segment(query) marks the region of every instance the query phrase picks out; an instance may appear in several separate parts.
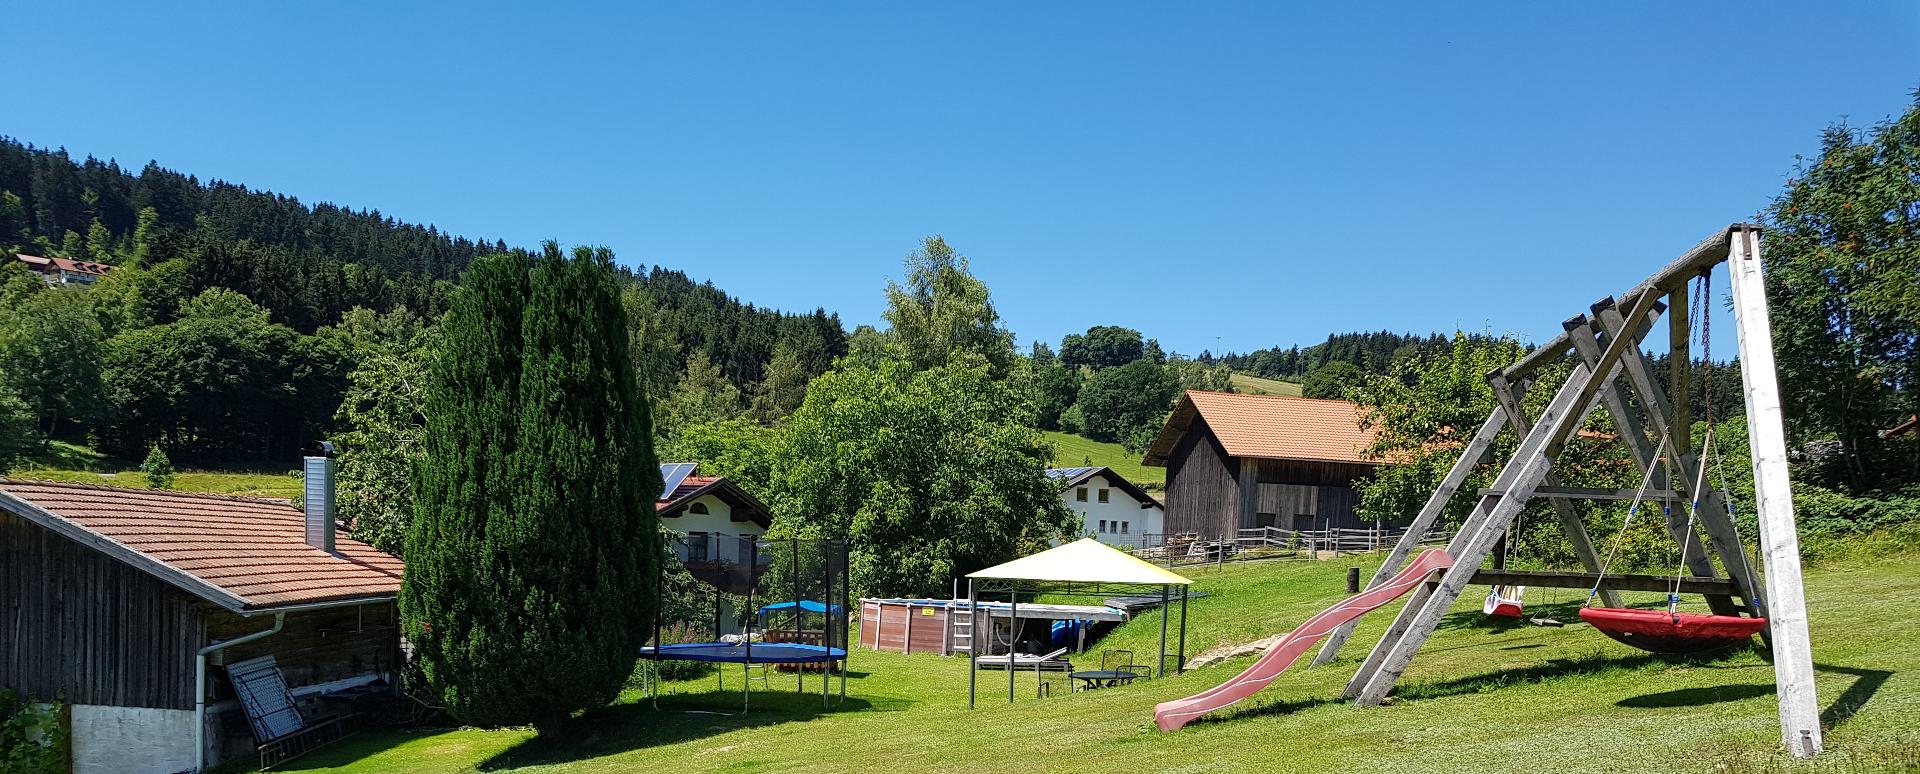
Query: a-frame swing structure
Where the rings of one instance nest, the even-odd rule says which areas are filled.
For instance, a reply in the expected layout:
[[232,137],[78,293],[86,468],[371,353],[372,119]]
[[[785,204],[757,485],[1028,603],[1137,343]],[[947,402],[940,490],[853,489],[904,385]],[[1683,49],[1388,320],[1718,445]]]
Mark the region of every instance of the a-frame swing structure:
[[[1766,617],[1763,637],[1773,651],[1783,743],[1795,757],[1814,756],[1822,747],[1795,521],[1789,482],[1783,422],[1761,262],[1760,227],[1736,223],[1706,239],[1621,296],[1606,298],[1563,324],[1565,333],[1487,378],[1498,403],[1368,585],[1373,589],[1396,574],[1501,432],[1511,430],[1521,441],[1446,549],[1455,562],[1411,592],[1404,607],[1345,688],[1344,696],[1361,706],[1380,705],[1466,587],[1473,584],[1596,587],[1607,607],[1619,607],[1616,590],[1670,591],[1673,578],[1608,574],[1571,501],[1578,499],[1635,500],[1635,491],[1561,487],[1554,479],[1555,460],[1594,410],[1607,410],[1641,473],[1651,475],[1651,500],[1692,503],[1697,516],[1690,522],[1679,507],[1663,509],[1690,578],[1679,582],[1679,591],[1704,594],[1714,614]],[[1721,493],[1685,473],[1670,481],[1659,457],[1664,453],[1679,471],[1694,471],[1700,462],[1690,436],[1691,325],[1689,303],[1689,283],[1725,262],[1730,273],[1753,468],[1764,580],[1752,567]],[[1588,573],[1547,573],[1482,568],[1528,502],[1547,499]],[[1572,353],[1576,362],[1539,417],[1528,417],[1521,402],[1528,390],[1551,388],[1537,381],[1541,368]],[[1658,384],[1643,351],[1662,315],[1668,324],[1669,384]],[[1313,663],[1330,662],[1353,630],[1351,622],[1332,632]],[[1695,523],[1705,531],[1705,541],[1692,534]],[[1727,575],[1716,572],[1714,556]]]

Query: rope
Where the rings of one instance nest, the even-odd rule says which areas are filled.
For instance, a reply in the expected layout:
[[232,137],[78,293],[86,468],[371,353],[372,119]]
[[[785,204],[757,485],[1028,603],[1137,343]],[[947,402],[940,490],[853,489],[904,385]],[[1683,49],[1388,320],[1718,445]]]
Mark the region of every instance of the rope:
[[1703,438],[1703,443],[1696,476],[1689,492],[1689,511],[1675,573],[1668,594],[1669,615],[1678,621],[1679,590],[1686,569],[1686,558],[1692,544],[1697,516],[1700,504],[1700,494],[1703,490],[1713,439],[1713,429],[1710,425]]
[[[1628,529],[1652,481],[1654,471],[1659,468],[1655,465],[1649,465],[1639,489],[1630,505],[1628,514],[1614,540],[1607,556],[1583,607],[1591,607],[1617,553]],[[1655,452],[1655,461],[1661,460],[1669,440],[1663,437]]]

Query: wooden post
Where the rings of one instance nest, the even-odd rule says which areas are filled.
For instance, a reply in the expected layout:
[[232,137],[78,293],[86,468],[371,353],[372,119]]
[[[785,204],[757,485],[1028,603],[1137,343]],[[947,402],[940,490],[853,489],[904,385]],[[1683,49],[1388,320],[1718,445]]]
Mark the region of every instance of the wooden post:
[[[1497,409],[1492,412],[1469,442],[1450,470],[1399,539],[1367,585],[1368,589],[1374,588],[1396,574],[1418,546],[1421,537],[1435,524],[1458,489],[1472,472],[1507,422],[1501,410]],[[1357,624],[1357,620],[1342,625],[1329,634],[1325,643],[1309,666],[1318,666],[1335,659]]]
[[[1378,706],[1395,684],[1490,553],[1495,537],[1504,532],[1545,478],[1564,439],[1585,419],[1593,404],[1596,377],[1584,364],[1576,365],[1531,432],[1526,436],[1493,485],[1494,493],[1485,496],[1447,549],[1456,562],[1425,597],[1410,601],[1349,684],[1347,693],[1361,706]],[[1601,368],[1612,365],[1603,357]]]
[[1733,227],[1728,265],[1731,275],[1760,531],[1767,584],[1769,626],[1771,630],[1782,742],[1794,757],[1810,757],[1821,751],[1823,744],[1808,630],[1797,529],[1789,475],[1782,409],[1776,372],[1758,229],[1750,226]]
[[[1555,498],[1549,503],[1578,557],[1587,571],[1597,573],[1601,571],[1602,561],[1594,547],[1576,508],[1567,500]],[[1525,412],[1521,399],[1522,395],[1499,371],[1488,374],[1487,382],[1516,437],[1525,438],[1532,430],[1531,422]],[[1602,589],[1602,600],[1608,607],[1618,607],[1622,604],[1617,592],[1611,589]],[[1542,483],[1546,486],[1557,485],[1556,479],[1550,474]],[[1576,344],[1585,338],[1569,330],[1568,335]],[[1610,396],[1613,391],[1609,389],[1604,392]]]

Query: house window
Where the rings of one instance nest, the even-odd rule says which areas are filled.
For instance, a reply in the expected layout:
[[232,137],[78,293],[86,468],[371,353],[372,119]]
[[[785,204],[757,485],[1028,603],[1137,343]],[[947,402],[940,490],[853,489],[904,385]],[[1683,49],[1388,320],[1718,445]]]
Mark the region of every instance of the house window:
[[688,509],[690,513],[704,515],[710,513],[708,506],[702,502],[695,502]]
[[1109,492],[1111,491],[1105,488],[1098,490],[1098,502],[1103,503],[1109,502]]
[[1085,487],[1078,487],[1076,490],[1076,500],[1080,502],[1086,502],[1088,499],[1088,489]]
[[1105,534],[1108,530],[1108,521],[1103,519],[1099,521],[1099,532]]
[[1120,521],[1120,534],[1129,534],[1130,521]]

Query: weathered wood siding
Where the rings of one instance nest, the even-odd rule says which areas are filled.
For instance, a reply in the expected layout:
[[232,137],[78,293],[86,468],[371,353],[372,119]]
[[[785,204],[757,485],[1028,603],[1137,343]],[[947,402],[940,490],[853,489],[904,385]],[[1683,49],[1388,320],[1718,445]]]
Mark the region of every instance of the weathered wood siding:
[[935,605],[911,605],[900,603],[880,603],[869,601],[862,603],[862,617],[860,623],[860,644],[888,651],[906,653],[944,653],[948,607]]
[[206,642],[196,599],[152,576],[9,513],[0,513],[0,684],[39,700],[62,696],[70,703],[173,709],[192,709],[194,654]]
[[[289,614],[282,631],[272,636],[218,651],[219,663],[234,663],[263,655],[273,655],[290,689],[368,674],[396,673],[399,660],[399,637],[395,605],[390,602]],[[215,641],[223,641],[272,627],[272,616],[243,617],[224,611],[208,613],[208,632]],[[221,669],[209,669],[218,675],[211,689],[213,699],[231,698],[232,694]]]
[[1169,533],[1191,532],[1206,536],[1217,536],[1237,529],[1241,520],[1238,475],[1240,466],[1226,455],[1224,449],[1203,419],[1195,417],[1168,459],[1165,530]]

